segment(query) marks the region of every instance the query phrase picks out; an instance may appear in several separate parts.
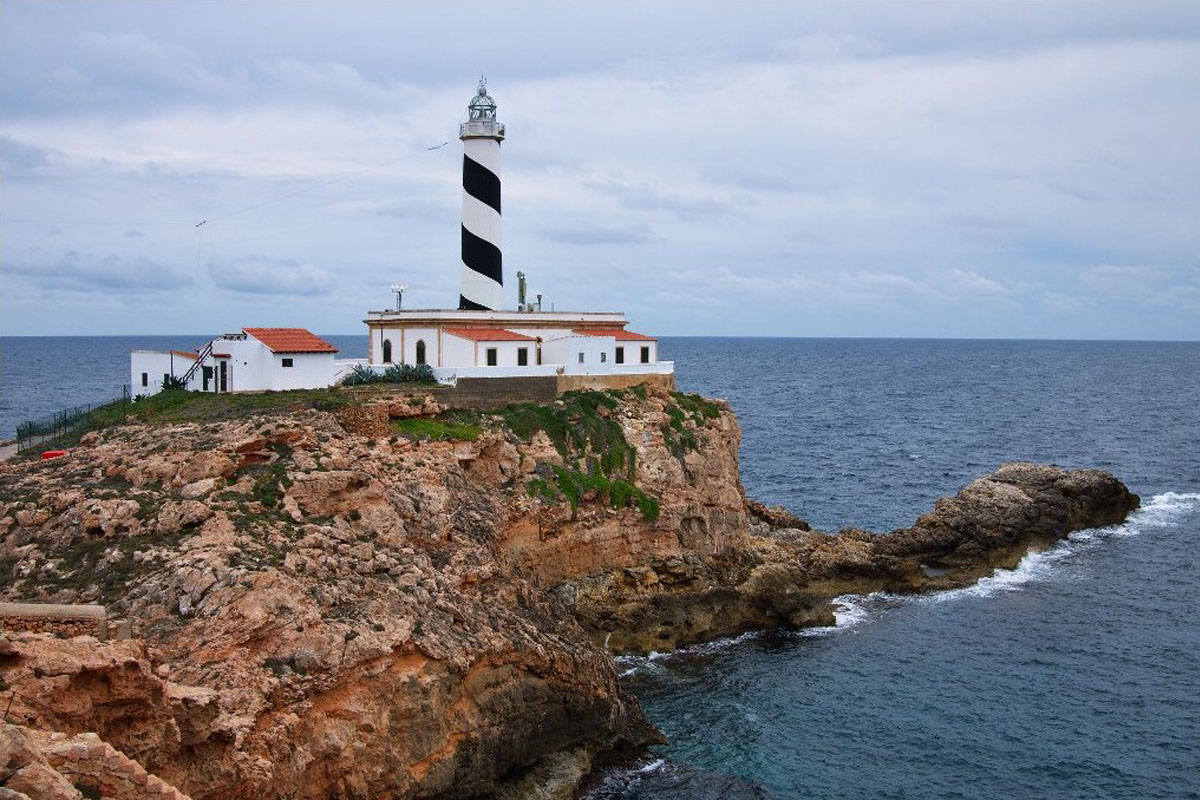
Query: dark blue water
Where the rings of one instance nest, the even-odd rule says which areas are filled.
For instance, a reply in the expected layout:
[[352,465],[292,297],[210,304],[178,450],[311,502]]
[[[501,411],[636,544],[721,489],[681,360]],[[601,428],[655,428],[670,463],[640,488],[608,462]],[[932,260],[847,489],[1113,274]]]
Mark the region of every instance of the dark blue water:
[[[744,638],[665,657],[624,660],[625,683],[672,741],[637,770],[616,772],[593,796],[597,800],[710,800],[714,798],[1200,798],[1200,344],[862,340],[664,339],[663,356],[676,359],[680,388],[729,399],[741,418],[743,478],[749,495],[785,505],[824,529],[850,524],[883,530],[909,523],[935,501],[1006,460],[1018,458],[1111,469],[1143,497],[1145,508],[1124,526],[1075,534],[1071,541],[964,591],[912,600],[873,596],[842,598],[838,628]],[[0,435],[9,435],[21,419],[121,393],[132,347],[195,347],[185,336],[0,340]],[[348,358],[365,355],[365,337],[330,337]]]
[[850,524],[884,530],[908,523],[934,501],[1011,458],[1110,468],[1142,495],[1145,508],[1123,527],[1075,534],[1071,541],[967,590],[912,601],[882,596],[842,598],[838,628],[749,637],[666,657],[624,660],[625,684],[672,741],[637,770],[614,773],[593,798],[609,800],[708,798],[1200,798],[1200,344],[1116,343],[681,339],[664,341],[664,356],[676,359],[680,388],[730,399],[743,424],[742,475],[751,496],[784,504],[825,529]]

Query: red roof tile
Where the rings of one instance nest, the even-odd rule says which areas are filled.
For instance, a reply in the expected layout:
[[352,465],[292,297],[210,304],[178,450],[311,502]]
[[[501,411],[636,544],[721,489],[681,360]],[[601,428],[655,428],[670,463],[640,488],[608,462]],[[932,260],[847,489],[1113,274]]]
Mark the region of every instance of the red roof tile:
[[198,359],[198,354],[193,352],[182,351],[172,350],[171,353],[179,356],[194,360]]
[[273,352],[278,353],[337,353],[338,349],[304,328],[243,328],[243,331],[261,342]]
[[476,328],[446,328],[444,332],[464,339],[478,341],[537,341],[532,337],[502,329]]
[[582,329],[573,331],[575,334],[580,335],[604,337],[610,336],[619,341],[656,341],[655,337],[645,335],[622,329]]

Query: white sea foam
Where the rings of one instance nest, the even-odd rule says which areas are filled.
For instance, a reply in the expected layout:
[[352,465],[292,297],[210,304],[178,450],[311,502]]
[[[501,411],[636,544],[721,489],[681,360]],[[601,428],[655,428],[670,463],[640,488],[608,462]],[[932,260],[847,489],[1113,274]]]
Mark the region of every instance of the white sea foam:
[[660,664],[681,657],[703,655],[719,652],[744,642],[764,635],[768,631],[754,630],[732,637],[722,638],[699,644],[691,645],[665,652],[653,651],[644,656],[622,655],[613,658],[617,664],[626,668],[620,673],[620,677],[626,677],[644,672],[663,669]]
[[969,587],[930,594],[920,599],[926,602],[940,602],[965,597],[990,597],[1000,592],[1015,591],[1030,583],[1055,577],[1063,563],[1094,547],[1100,546],[1108,539],[1135,536],[1149,529],[1176,526],[1181,518],[1200,504],[1200,493],[1182,493],[1167,492],[1152,497],[1140,508],[1131,513],[1125,522],[1118,525],[1076,531],[1047,550],[1029,553],[1012,570],[998,569]]
[[[844,595],[833,598],[835,626],[801,628],[792,634],[798,637],[821,637],[851,631],[882,613],[888,607],[907,602],[925,602],[938,603],[965,597],[989,597],[1001,592],[1015,591],[1032,582],[1049,579],[1061,571],[1062,563],[1112,538],[1133,536],[1154,528],[1173,527],[1191,511],[1200,507],[1200,493],[1182,493],[1168,492],[1151,497],[1122,524],[1073,532],[1066,539],[1043,551],[1029,553],[1011,570],[999,569],[970,586],[916,597],[909,597],[877,592],[866,595]],[[752,631],[736,637],[725,638],[664,653],[653,652],[646,656],[617,656],[615,661],[626,668],[620,674],[625,677],[647,670],[663,670],[662,664],[676,657],[713,653],[762,635],[766,631]]]
[[654,772],[662,768],[666,763],[664,759],[657,759],[641,767],[638,771],[643,774]]

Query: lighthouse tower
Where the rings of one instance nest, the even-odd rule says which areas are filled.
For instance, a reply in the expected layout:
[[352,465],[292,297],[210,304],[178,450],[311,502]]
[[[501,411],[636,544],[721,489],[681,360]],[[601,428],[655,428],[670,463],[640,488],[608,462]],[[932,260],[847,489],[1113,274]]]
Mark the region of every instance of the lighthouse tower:
[[505,126],[496,121],[496,104],[488,94],[485,80],[481,78],[476,94],[468,104],[468,121],[460,125],[460,139],[464,142],[462,213],[462,258],[459,308],[465,310],[500,310],[503,303],[502,287],[500,145],[505,136]]

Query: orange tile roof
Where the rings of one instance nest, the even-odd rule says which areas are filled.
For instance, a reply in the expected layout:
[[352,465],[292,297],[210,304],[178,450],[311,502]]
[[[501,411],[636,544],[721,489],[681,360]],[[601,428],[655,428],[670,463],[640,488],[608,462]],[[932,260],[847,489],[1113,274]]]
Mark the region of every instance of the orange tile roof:
[[198,353],[191,352],[172,350],[171,352],[172,354],[187,358],[194,360],[198,359]]
[[532,337],[502,329],[478,328],[444,328],[446,333],[465,339],[476,341],[537,341]]
[[243,331],[261,342],[273,352],[278,353],[334,353],[338,352],[337,348],[304,328],[243,328]]
[[582,329],[573,331],[575,334],[580,335],[604,337],[610,336],[619,341],[656,341],[655,337],[645,335],[622,329]]

